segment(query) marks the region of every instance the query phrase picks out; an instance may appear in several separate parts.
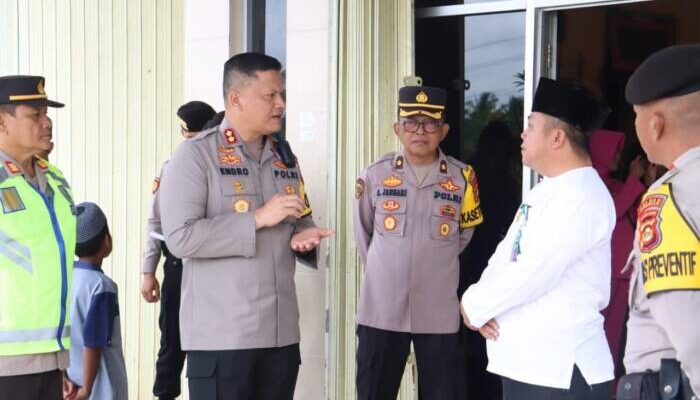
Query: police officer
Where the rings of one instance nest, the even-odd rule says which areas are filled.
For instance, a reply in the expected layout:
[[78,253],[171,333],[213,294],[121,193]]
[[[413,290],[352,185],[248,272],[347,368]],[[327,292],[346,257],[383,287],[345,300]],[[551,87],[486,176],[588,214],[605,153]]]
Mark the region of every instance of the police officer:
[[398,121],[392,126],[403,146],[400,152],[386,154],[366,169],[357,180],[354,213],[354,231],[359,255],[366,268],[358,309],[357,391],[359,399],[387,399],[396,398],[411,342],[414,346],[418,365],[418,386],[423,399],[457,399],[457,364],[460,324],[457,288],[459,281],[459,255],[469,242],[475,227],[482,222],[476,177],[472,167],[442,153],[438,146],[448,133],[450,127],[445,121],[446,91],[431,87],[404,87],[399,90]]
[[284,88],[279,61],[263,54],[243,53],[230,58],[224,65],[225,116],[221,124],[180,145],[165,170],[160,190],[162,228],[168,248],[172,254],[183,259],[180,328],[182,347],[187,352],[190,395],[194,398],[221,399],[292,399],[300,362],[298,312],[294,281],[295,259],[316,267],[316,249],[322,238],[330,236],[333,232],[315,227],[299,166],[289,167],[283,162],[270,135],[280,130],[285,107]]
[[44,89],[45,79],[39,76],[0,76],[0,358],[0,398],[22,400],[61,399],[63,381],[68,394],[75,394],[74,386],[66,380],[62,371],[68,367],[70,340],[69,292],[76,235],[75,209],[69,184],[59,169],[34,155],[51,148],[52,122],[47,113],[47,107],[63,107],[63,104],[49,100]]
[[[182,273],[182,261],[169,253],[163,240],[159,206],[159,194],[160,178],[167,163],[167,160],[161,168],[159,175],[154,180],[152,189],[153,195],[146,233],[147,237],[141,268],[143,279],[141,293],[145,300],[150,303],[156,302],[162,299],[159,320],[159,327],[161,332],[160,347],[156,364],[156,373],[153,394],[160,399],[175,399],[180,393],[180,379],[185,357],[180,345],[179,324],[180,297]],[[199,101],[191,101],[181,106],[176,112],[180,120],[181,135],[185,140],[194,137],[215,114],[214,109],[206,103]],[[162,291],[155,274],[162,250],[165,257]]]
[[624,362],[629,375],[624,376],[618,385],[618,399],[696,399],[700,391],[700,330],[697,322],[700,318],[700,195],[700,44],[670,47],[653,54],[639,66],[629,80],[626,89],[626,98],[633,106],[636,114],[635,127],[640,142],[650,161],[668,167],[669,171],[650,186],[643,197],[638,211],[637,230],[632,262],[633,270],[630,292],[630,310],[626,351]]

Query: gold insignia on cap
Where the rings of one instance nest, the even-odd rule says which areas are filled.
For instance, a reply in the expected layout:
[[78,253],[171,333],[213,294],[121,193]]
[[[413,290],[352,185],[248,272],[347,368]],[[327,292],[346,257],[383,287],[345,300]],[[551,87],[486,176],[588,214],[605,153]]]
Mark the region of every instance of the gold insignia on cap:
[[416,96],[416,98],[415,98],[418,103],[426,103],[428,100],[428,96],[424,91],[420,91]]
[[233,184],[234,191],[237,193],[243,193],[245,190],[245,188],[242,182],[240,181],[235,181]]
[[444,223],[440,225],[440,235],[444,237],[449,235],[450,231],[450,226],[448,223]]
[[355,191],[355,195],[356,199],[360,198],[364,193],[365,187],[365,183],[363,179],[359,178],[358,178],[356,182]]
[[181,118],[178,117],[180,121],[180,125],[182,129],[188,132],[189,132],[189,128],[187,123]]
[[383,182],[384,186],[389,187],[391,188],[396,187],[402,184],[402,180],[398,177],[394,175],[391,176],[383,180]]
[[385,217],[383,221],[384,227],[387,231],[393,231],[396,227],[397,223],[396,218],[390,215],[389,215]]
[[40,79],[37,86],[37,91],[38,93],[43,95],[46,94],[45,91],[44,84],[44,80],[42,79]]
[[235,212],[239,213],[243,213],[248,212],[249,208],[250,208],[250,204],[247,200],[243,199],[238,199],[240,200],[235,201],[233,205],[233,208]]

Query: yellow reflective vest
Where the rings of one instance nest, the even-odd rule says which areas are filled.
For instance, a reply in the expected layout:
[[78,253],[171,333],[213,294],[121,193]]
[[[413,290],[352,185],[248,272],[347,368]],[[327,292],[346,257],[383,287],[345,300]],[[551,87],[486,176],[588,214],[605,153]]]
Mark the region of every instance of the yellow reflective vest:
[[35,164],[38,173],[44,173],[47,181],[46,194],[42,192],[27,181],[19,167],[9,160],[0,166],[0,356],[48,353],[68,349],[70,344],[69,313],[70,300],[69,295],[76,236],[75,206],[72,199],[70,187],[60,171],[45,161],[38,159]]
[[700,238],[688,223],[676,205],[672,192],[671,183],[666,183],[656,189],[647,192],[640,203],[638,215],[637,239],[639,243],[640,255],[644,288],[647,295],[670,290],[700,290]]

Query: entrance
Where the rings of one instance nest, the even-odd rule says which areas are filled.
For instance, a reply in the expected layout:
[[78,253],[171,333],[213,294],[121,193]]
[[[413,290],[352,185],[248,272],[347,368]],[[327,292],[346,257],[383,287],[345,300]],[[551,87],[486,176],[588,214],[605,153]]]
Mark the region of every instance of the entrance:
[[[477,174],[485,223],[477,229],[472,241],[461,257],[460,295],[470,285],[478,281],[491,255],[505,233],[521,200],[521,194],[537,182],[521,164],[519,148],[525,110],[538,79],[544,76],[581,84],[614,110],[603,128],[625,133],[625,147],[613,175],[617,179],[626,179],[630,162],[642,153],[634,131],[634,111],[624,98],[624,88],[632,72],[651,53],[670,45],[700,42],[700,3],[696,0],[662,0],[616,3],[612,0],[604,6],[583,6],[581,0],[549,0],[480,2],[476,0],[436,2],[447,6],[432,7],[435,1],[416,0],[415,41],[415,72],[426,85],[448,89],[447,122],[451,125],[450,133],[440,147],[445,153],[473,165]],[[479,335],[464,328],[462,332],[465,399],[500,399],[500,379],[486,372],[485,342]],[[616,373],[621,375],[621,355],[625,349],[621,348],[614,355],[617,366]]]

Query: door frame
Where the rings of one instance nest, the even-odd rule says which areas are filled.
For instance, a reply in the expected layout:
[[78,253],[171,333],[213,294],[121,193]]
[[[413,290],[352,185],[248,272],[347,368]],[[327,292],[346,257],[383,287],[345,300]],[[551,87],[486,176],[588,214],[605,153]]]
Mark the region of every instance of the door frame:
[[[653,1],[658,0],[500,0],[456,5],[416,8],[415,13],[416,19],[462,16],[469,16],[521,11],[525,11],[525,56],[524,125],[526,125],[527,115],[532,106],[532,100],[536,84],[540,77],[556,78],[554,71],[556,71],[556,40],[551,40],[556,37],[557,28],[555,14],[551,11],[565,10],[578,8],[606,6]],[[523,165],[522,172],[522,196],[525,197],[538,181],[537,173]]]

